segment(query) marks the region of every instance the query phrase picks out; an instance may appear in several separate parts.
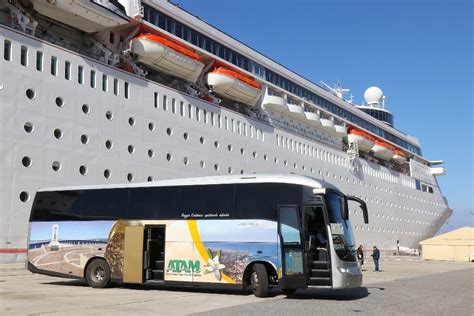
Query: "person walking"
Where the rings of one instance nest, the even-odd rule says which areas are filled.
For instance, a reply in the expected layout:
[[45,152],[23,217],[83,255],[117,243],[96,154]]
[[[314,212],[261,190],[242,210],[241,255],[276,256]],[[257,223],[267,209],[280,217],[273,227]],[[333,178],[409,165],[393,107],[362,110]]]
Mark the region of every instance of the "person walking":
[[364,256],[363,249],[362,245],[360,245],[357,250],[357,257],[361,267],[362,269],[362,265],[364,264]]
[[374,264],[375,268],[374,272],[379,272],[379,265],[380,253],[379,249],[375,246],[373,246],[373,252],[371,256],[373,257]]

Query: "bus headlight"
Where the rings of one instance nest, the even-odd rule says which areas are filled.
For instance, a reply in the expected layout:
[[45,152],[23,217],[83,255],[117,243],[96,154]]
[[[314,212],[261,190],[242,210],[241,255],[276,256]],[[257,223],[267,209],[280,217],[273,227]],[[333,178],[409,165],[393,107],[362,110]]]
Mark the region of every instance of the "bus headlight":
[[343,267],[339,267],[337,268],[340,273],[345,274],[355,274],[348,268]]

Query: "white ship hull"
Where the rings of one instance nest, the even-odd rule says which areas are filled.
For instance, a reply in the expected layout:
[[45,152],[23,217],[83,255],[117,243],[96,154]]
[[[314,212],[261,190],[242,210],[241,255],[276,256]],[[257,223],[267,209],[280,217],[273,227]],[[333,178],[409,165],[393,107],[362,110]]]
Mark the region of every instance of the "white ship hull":
[[[413,178],[362,159],[358,159],[358,168],[351,169],[347,154],[339,149],[329,147],[304,136],[262,123],[236,112],[203,101],[183,93],[116,69],[4,27],[0,27],[0,44],[9,39],[12,46],[12,61],[0,60],[0,236],[1,262],[24,260],[30,208],[36,191],[39,187],[122,183],[205,175],[267,173],[294,173],[315,177],[332,183],[345,192],[362,198],[368,203],[370,224],[364,226],[361,212],[351,210],[350,214],[357,244],[363,244],[367,247],[377,244],[380,248],[395,248],[397,239],[404,246],[417,247],[419,241],[430,237],[439,229],[451,212],[438,187],[434,186],[433,194],[417,190]],[[43,71],[36,70],[34,56],[39,49],[43,53],[44,63]],[[20,65],[19,58],[21,45],[28,48],[28,66]],[[50,62],[52,55],[57,58],[60,66],[58,76],[51,75]],[[66,61],[72,65],[72,75],[70,80],[65,79],[63,66]],[[78,83],[77,76],[78,65],[84,68],[85,79],[83,84]],[[89,86],[91,70],[97,75],[96,88]],[[107,75],[107,91],[103,91],[100,79]],[[116,94],[113,86],[116,78],[119,88]],[[125,81],[130,91],[125,98]],[[300,146],[287,147],[290,142]]]

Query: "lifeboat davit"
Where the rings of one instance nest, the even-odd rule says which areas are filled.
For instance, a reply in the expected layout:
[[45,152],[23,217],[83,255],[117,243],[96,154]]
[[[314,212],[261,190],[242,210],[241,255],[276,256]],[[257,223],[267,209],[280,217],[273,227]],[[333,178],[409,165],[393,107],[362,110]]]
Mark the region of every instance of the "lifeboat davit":
[[407,158],[405,154],[400,150],[396,149],[395,151],[395,155],[391,158],[395,161],[399,163],[405,163],[407,162]]
[[351,128],[348,133],[347,136],[349,142],[357,142],[359,150],[361,151],[368,152],[374,147],[376,138],[371,135],[360,130],[353,128]]
[[198,54],[192,50],[182,45],[167,39],[159,35],[149,34],[142,34],[132,40],[131,47],[131,52],[137,56],[139,62],[145,64],[158,71],[193,82],[196,82],[204,67]]
[[376,157],[386,160],[390,160],[395,154],[396,149],[392,146],[382,141],[376,140],[374,146],[372,147],[373,155]]
[[212,91],[221,96],[250,106],[254,106],[258,100],[261,94],[261,85],[252,78],[252,77],[244,75],[238,72],[222,66],[216,68],[205,76],[208,85]]

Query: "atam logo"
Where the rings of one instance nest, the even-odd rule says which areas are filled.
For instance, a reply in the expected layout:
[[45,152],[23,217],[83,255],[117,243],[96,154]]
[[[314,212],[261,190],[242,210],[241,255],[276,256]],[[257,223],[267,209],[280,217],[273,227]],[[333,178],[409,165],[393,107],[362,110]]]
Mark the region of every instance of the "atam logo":
[[170,272],[179,273],[184,272],[188,273],[193,272],[200,272],[200,261],[198,260],[192,261],[194,260],[170,260],[168,264],[166,272]]

